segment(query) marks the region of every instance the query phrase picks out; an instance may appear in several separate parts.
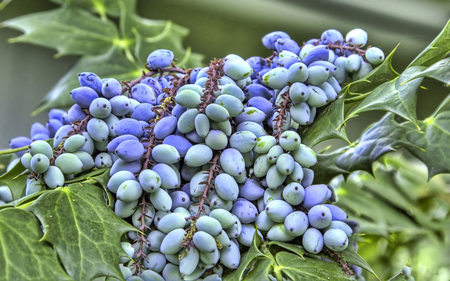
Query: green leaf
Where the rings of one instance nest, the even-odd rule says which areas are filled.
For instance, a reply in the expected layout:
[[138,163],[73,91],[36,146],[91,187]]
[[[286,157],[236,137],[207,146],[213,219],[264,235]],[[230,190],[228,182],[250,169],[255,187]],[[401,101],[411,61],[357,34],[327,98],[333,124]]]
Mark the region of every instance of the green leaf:
[[113,45],[118,36],[117,28],[110,20],[101,20],[90,13],[74,7],[64,7],[53,10],[26,15],[9,20],[3,23],[4,26],[16,29],[24,32],[24,34],[16,38],[10,39],[11,42],[29,43],[55,49],[59,52],[55,56],[60,56],[72,54],[81,55],[99,55],[108,51]]
[[60,79],[50,92],[47,94],[42,103],[32,114],[35,115],[46,110],[56,107],[67,107],[74,103],[73,102],[69,94],[72,89],[79,87],[78,76],[79,72],[88,71],[93,72],[102,77],[113,77],[119,80],[127,80],[138,77],[141,73],[140,68],[128,60],[122,50],[116,47],[110,48],[110,50],[103,54],[98,56],[86,56],[80,59],[74,67]]
[[[65,182],[65,184],[79,183],[80,182],[93,181],[93,183],[96,183],[97,182],[96,177],[99,176],[104,175],[110,169],[94,169],[94,170],[76,177],[76,178],[70,180]],[[103,185],[104,184],[104,180],[101,180],[101,184]]]
[[13,0],[2,0],[0,3],[0,11],[1,11]]
[[290,251],[296,254],[300,257],[303,258],[305,253],[305,251],[300,245],[292,243],[281,242],[277,241],[271,241],[264,243],[268,246],[277,246],[289,251]]
[[[49,0],[58,4],[71,6],[80,8],[92,11],[98,14],[104,19],[107,15],[118,16],[120,13],[120,6],[117,0],[78,0],[74,1],[66,0]],[[127,0],[131,5],[135,6],[135,0]]]
[[29,175],[23,172],[25,172],[25,168],[23,166],[19,161],[10,171],[0,176],[0,182],[6,185],[10,188],[13,198],[13,200],[16,200],[22,197],[24,194],[26,186],[26,181],[28,176]]
[[31,280],[35,281],[40,280],[73,280],[65,272],[61,266],[55,253],[52,248],[45,242],[40,240],[42,235],[41,227],[38,221],[32,213],[19,209],[10,208],[0,210],[0,243],[1,247],[0,254],[0,280]]
[[336,164],[336,161],[349,147],[345,147],[329,153],[317,154],[318,163],[311,168],[314,170],[314,175],[315,181],[320,182],[328,182],[334,177],[341,174],[345,174],[349,173],[349,172]]
[[0,151],[0,155],[12,154],[13,153],[29,149],[31,147],[29,146],[25,146],[23,147],[16,148],[14,149],[2,150]]
[[8,166],[15,157],[15,155],[11,154],[3,154],[5,155],[0,155],[0,175],[3,175],[6,171]]
[[135,231],[135,229],[124,221],[116,216],[110,209],[106,207],[101,189],[94,185],[83,183],[85,184],[73,184],[67,187],[58,188],[42,195],[28,208],[35,214],[44,226],[44,236],[42,240],[52,244],[68,274],[76,280],[89,280],[99,276],[110,276],[122,280],[118,264],[119,258],[123,253],[120,243],[120,238],[126,231]]
[[362,95],[368,93],[373,90],[380,85],[386,82],[394,79],[400,75],[394,70],[392,66],[392,62],[393,56],[397,49],[399,45],[397,45],[389,54],[382,63],[378,66],[366,76],[359,80],[352,82],[345,87],[343,91],[348,93],[347,99],[354,95]]
[[342,139],[349,142],[346,134],[345,127],[340,125],[344,123],[344,110],[345,94],[342,94],[339,98],[329,105],[322,111],[320,113],[312,125],[305,130],[302,135],[303,137],[302,142],[306,145],[312,147],[326,140],[331,139],[337,138]]
[[261,239],[257,233],[256,231],[255,234],[252,244],[246,254],[241,258],[240,263],[238,268],[226,276],[225,275],[224,281],[230,281],[243,280],[246,270],[248,270],[249,265],[253,263],[256,258],[261,257],[267,257],[259,248],[262,242]]
[[365,132],[363,134],[356,145],[348,149],[341,155],[336,158],[336,163],[338,167],[348,171],[352,171],[360,169],[370,171],[372,163],[381,156],[386,153],[398,149],[402,144],[406,144],[404,137],[405,132],[394,119],[393,114],[387,113],[380,121],[376,123]]
[[435,79],[442,82],[448,87],[450,84],[450,58],[446,58],[444,59],[439,61],[432,65],[426,69],[418,73],[409,80],[412,80],[421,77],[427,77]]
[[450,19],[444,28],[438,36],[431,42],[429,46],[424,50],[413,60],[409,66],[430,66],[436,62],[444,58],[449,54],[450,50]]
[[268,276],[270,276],[269,275],[273,269],[274,263],[273,259],[271,259],[267,257],[259,257],[255,259],[255,262],[253,266],[243,280],[246,281],[271,281]]
[[450,112],[450,94],[442,103],[442,104],[433,115],[422,122],[420,122],[420,130],[415,129],[412,125],[407,123],[404,125],[406,134],[406,140],[416,146],[408,147],[408,150],[425,163],[429,170],[429,178],[440,173],[446,173],[450,172]]
[[191,53],[189,49],[187,51],[183,48],[182,43],[183,38],[188,35],[188,30],[178,25],[174,24],[169,21],[156,20],[152,20],[140,17],[132,13],[124,13],[121,17],[121,28],[126,38],[131,38],[135,42],[134,47],[134,57],[137,58],[138,65],[144,65],[149,54],[154,50],[163,48],[164,49],[169,49],[174,52],[175,57],[179,62],[174,62],[180,67],[197,67],[201,65],[202,57],[200,54]]
[[377,110],[388,111],[400,116],[416,124],[416,112],[417,90],[421,83],[423,78],[417,78],[408,82],[417,73],[425,68],[416,66],[408,68],[397,78],[382,84],[369,93],[358,106],[356,106],[346,118],[347,120],[356,116],[360,113]]
[[[366,182],[373,181],[373,177],[367,173],[354,173],[347,179],[347,183],[341,188],[336,191],[339,198],[339,206],[348,212],[351,216],[356,217],[361,224],[361,233],[374,234],[382,236],[388,236],[389,231],[390,232],[408,229],[408,231],[420,231],[420,227],[400,209],[392,205],[387,201],[373,193],[365,187]],[[357,177],[357,183],[352,183]]]
[[351,245],[353,245],[353,243],[356,239],[355,235],[353,235],[349,240],[349,246],[346,250],[342,252],[336,253],[344,262],[348,264],[352,264],[360,267],[366,270],[372,274],[379,280],[381,280],[380,279],[368,263],[355,251]]
[[288,277],[289,280],[298,281],[308,280],[327,281],[331,280],[338,281],[348,281],[353,279],[345,275],[340,267],[336,263],[326,262],[319,259],[309,258],[303,260],[297,255],[287,252],[278,252],[275,257],[279,267],[275,267],[275,271],[280,270],[283,275]]

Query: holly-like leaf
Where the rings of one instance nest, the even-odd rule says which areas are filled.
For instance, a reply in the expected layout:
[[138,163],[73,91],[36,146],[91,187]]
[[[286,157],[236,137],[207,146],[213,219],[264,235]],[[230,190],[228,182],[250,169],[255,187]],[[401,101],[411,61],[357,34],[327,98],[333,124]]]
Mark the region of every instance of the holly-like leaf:
[[446,57],[450,52],[450,19],[444,28],[438,36],[431,42],[429,46],[425,49],[413,60],[409,66],[430,66],[436,62]]
[[289,243],[277,241],[268,241],[270,242],[266,242],[265,244],[270,247],[273,246],[277,246],[284,249],[292,252],[296,254],[300,257],[303,258],[305,253],[305,250],[299,245],[293,243]]
[[398,47],[398,44],[389,54],[382,63],[378,66],[366,76],[361,79],[352,82],[347,85],[342,91],[347,93],[347,100],[353,96],[363,95],[373,90],[380,85],[386,82],[394,79],[400,75],[393,69],[392,64],[392,60],[395,53]]
[[0,256],[0,280],[31,280],[35,281],[40,280],[44,281],[49,280],[73,280],[66,273],[61,266],[55,253],[51,246],[45,242],[40,240],[42,236],[41,226],[38,221],[32,213],[21,209],[10,208],[0,210],[0,243],[1,247]]
[[293,281],[308,281],[306,280],[329,281],[331,277],[333,281],[348,281],[353,279],[346,275],[336,263],[326,262],[320,259],[310,258],[303,260],[297,255],[287,252],[282,251],[277,253],[275,257],[279,267],[275,267],[275,272],[278,268],[284,276]]
[[134,42],[134,57],[136,58],[139,65],[145,65],[147,57],[151,51],[158,49],[169,49],[174,52],[175,57],[178,61],[174,63],[180,67],[197,67],[201,65],[202,57],[200,54],[191,53],[190,49],[185,50],[181,44],[182,40],[188,33],[187,29],[168,21],[156,20],[152,20],[140,17],[132,13],[124,13],[121,16],[121,29],[127,38],[132,38]]
[[259,257],[255,259],[255,262],[253,266],[243,280],[246,281],[256,281],[254,280],[263,281],[272,281],[269,279],[269,275],[273,269],[274,263],[273,259],[271,259],[267,257]]
[[321,112],[312,125],[305,130],[302,135],[303,136],[302,141],[305,145],[312,147],[326,140],[331,139],[337,138],[342,139],[349,142],[345,129],[345,127],[340,125],[344,123],[344,111],[345,93],[336,100],[329,105]]
[[369,93],[358,106],[356,106],[346,118],[347,120],[356,116],[361,113],[369,111],[379,110],[391,112],[404,118],[405,119],[415,123],[417,118],[416,115],[417,90],[424,78],[419,78],[409,81],[417,72],[421,71],[425,68],[423,67],[416,66],[408,68],[397,78],[382,84]]
[[25,169],[21,163],[20,164],[20,160],[11,170],[1,176],[0,177],[0,183],[2,183],[6,185],[10,188],[13,199],[14,200],[16,200],[20,198],[24,195],[26,186],[26,182],[28,175],[29,174],[24,174]]
[[341,174],[346,174],[350,172],[341,167],[336,164],[336,160],[347,150],[349,149],[349,147],[345,147],[329,153],[317,154],[318,163],[311,168],[314,170],[314,177],[316,182],[328,182],[334,177]]
[[24,34],[16,38],[10,39],[11,42],[29,43],[55,49],[59,52],[55,56],[61,56],[70,54],[81,55],[99,55],[107,52],[118,38],[117,28],[109,19],[102,20],[94,16],[90,13],[78,8],[64,6],[54,10],[26,15],[11,19],[3,23],[4,26],[16,29],[24,32]]
[[[77,8],[81,8],[86,10],[90,10],[100,15],[103,20],[107,15],[116,16],[120,15],[120,9],[119,0],[79,0],[75,1],[65,0],[49,0],[58,4],[77,7]],[[131,5],[135,6],[135,0],[125,0]]]
[[[106,171],[108,171],[108,169],[94,169],[94,170],[76,177],[76,178],[70,180],[65,182],[65,184],[69,184],[82,182],[91,181],[94,183],[98,182],[94,179],[98,176],[105,174]],[[105,183],[104,182],[102,179],[101,184]]]
[[419,77],[427,77],[435,79],[442,82],[448,87],[450,84],[450,58],[446,58],[437,62],[426,69],[418,73],[409,80],[411,80],[415,79]]
[[404,130],[394,119],[393,114],[387,113],[380,121],[376,123],[365,132],[363,134],[355,146],[351,147],[341,155],[337,157],[336,162],[337,166],[348,171],[352,171],[360,169],[370,171],[373,162],[385,153],[396,150],[401,145],[406,143],[404,139]]
[[73,68],[61,78],[53,88],[46,96],[41,104],[33,113],[34,115],[46,110],[56,107],[67,107],[74,103],[73,102],[70,96],[70,91],[79,86],[78,79],[78,75],[80,72],[87,71],[93,72],[102,77],[113,77],[119,80],[128,80],[136,77],[141,74],[140,67],[129,61],[122,50],[117,47],[110,48],[110,50],[103,54],[98,56],[88,56],[81,58]]
[[123,255],[123,251],[120,245],[120,238],[126,231],[135,231],[135,229],[117,216],[105,205],[102,190],[95,185],[78,183],[55,189],[40,196],[28,209],[35,214],[44,226],[44,235],[42,240],[52,244],[67,273],[76,280],[89,280],[101,276],[110,276],[122,280],[122,276],[118,267],[119,257]]
[[415,145],[408,148],[408,150],[425,163],[429,170],[429,178],[440,173],[446,173],[450,172],[450,112],[450,94],[442,103],[442,104],[433,115],[422,122],[420,122],[420,131],[410,124],[405,124],[406,140]]
[[357,172],[350,175],[344,187],[336,190],[339,198],[339,205],[351,215],[352,219],[356,217],[361,225],[361,229],[362,233],[386,236],[391,232],[408,229],[409,232],[420,231],[420,227],[410,218],[404,212],[399,210],[397,206],[389,204],[389,202],[373,193],[365,187],[366,182],[375,181],[371,174],[363,172]]

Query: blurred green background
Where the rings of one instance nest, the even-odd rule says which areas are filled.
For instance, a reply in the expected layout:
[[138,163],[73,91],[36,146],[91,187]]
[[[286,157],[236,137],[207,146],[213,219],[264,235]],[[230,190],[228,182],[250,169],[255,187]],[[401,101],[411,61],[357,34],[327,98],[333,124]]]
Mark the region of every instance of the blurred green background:
[[[335,28],[344,32],[359,26],[369,32],[369,43],[380,47],[387,53],[400,42],[400,46],[394,58],[394,66],[398,71],[408,64],[441,30],[449,18],[450,12],[450,1],[442,1],[380,0],[376,1],[332,0],[317,1],[313,0],[231,0],[223,1],[201,0],[138,0],[138,13],[144,17],[169,20],[188,28],[190,32],[184,43],[194,51],[205,55],[204,63],[215,57],[221,57],[231,53],[236,53],[244,57],[256,55],[268,56],[268,51],[263,48],[260,39],[264,34],[274,30],[284,30],[299,42],[318,37],[326,28]],[[78,57],[70,56],[54,59],[55,52],[45,48],[24,44],[9,44],[8,39],[20,35],[20,32],[5,28],[0,28],[0,147],[6,147],[9,139],[19,135],[28,135],[30,125],[35,121],[46,122],[45,113],[32,118],[29,113],[40,103],[42,98],[76,61]],[[46,0],[13,0],[0,14],[0,22],[24,14],[51,9],[57,6]],[[425,117],[447,93],[432,93],[434,82],[428,81],[426,85],[428,90],[419,95],[419,117]],[[380,116],[372,112],[348,127],[350,139],[355,139],[366,125]]]

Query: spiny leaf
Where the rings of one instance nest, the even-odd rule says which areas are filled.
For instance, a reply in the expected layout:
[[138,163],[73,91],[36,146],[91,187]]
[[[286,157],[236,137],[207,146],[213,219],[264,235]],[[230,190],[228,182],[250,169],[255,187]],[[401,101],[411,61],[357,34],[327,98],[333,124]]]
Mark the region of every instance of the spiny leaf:
[[389,54],[382,63],[378,66],[366,76],[359,80],[349,83],[342,91],[348,93],[347,99],[355,95],[359,95],[363,94],[368,93],[374,89],[378,86],[399,76],[399,74],[393,69],[392,64],[392,60],[395,53],[399,45],[397,45]]
[[270,242],[266,242],[267,246],[277,246],[289,251],[290,251],[296,254],[300,257],[303,258],[305,253],[305,250],[299,245],[293,243],[289,243],[276,241],[268,241]]
[[335,176],[342,174],[346,174],[350,172],[344,169],[345,168],[339,167],[336,163],[336,159],[342,155],[349,147],[345,147],[340,149],[339,149],[329,153],[317,154],[318,163],[312,167],[314,173],[315,181],[320,182],[327,182],[331,180]]
[[255,262],[253,266],[243,280],[246,281],[256,281],[254,280],[263,281],[271,281],[269,278],[269,274],[273,269],[274,263],[272,259],[265,257],[259,257],[255,259]]
[[432,65],[426,69],[420,72],[415,74],[410,80],[412,80],[421,77],[429,77],[437,80],[443,82],[447,88],[450,84],[450,58],[446,58],[444,59],[439,61]]
[[410,232],[420,230],[420,227],[411,220],[405,213],[382,198],[371,192],[365,185],[370,181],[374,181],[374,177],[370,174],[366,172],[362,172],[358,171],[350,175],[344,185],[336,190],[339,200],[339,205],[361,223],[361,229],[362,233],[386,236],[391,232],[407,229]]
[[56,107],[67,107],[74,103],[73,102],[70,96],[70,91],[79,86],[78,79],[78,75],[80,72],[87,71],[93,72],[102,77],[113,77],[120,80],[128,80],[136,77],[140,75],[140,67],[129,61],[122,50],[117,47],[113,47],[107,53],[97,56],[88,56],[81,58],[73,68],[61,78],[49,93],[47,94],[42,103],[33,113],[33,116],[43,111]]
[[418,78],[408,82],[418,71],[421,71],[425,68],[416,66],[417,67],[411,67],[407,69],[397,78],[382,84],[369,93],[359,105],[354,108],[350,114],[345,118],[347,120],[356,116],[360,113],[364,112],[377,110],[388,111],[400,116],[416,124],[416,112],[417,90],[424,78]]
[[[181,67],[195,67],[201,65],[202,56],[185,50],[182,45],[182,39],[188,34],[188,30],[180,26],[167,21],[146,19],[131,13],[124,13],[121,17],[121,28],[122,28],[126,38],[132,38],[134,42],[134,56],[137,60],[138,64],[145,65],[147,57],[151,51],[162,48],[165,49],[169,49],[174,52],[175,56],[179,62],[183,61],[183,65],[174,63]],[[190,57],[185,58],[186,54]]]
[[65,182],[65,184],[69,184],[81,182],[92,181],[93,181],[94,184],[96,182],[95,177],[101,175],[105,173],[108,169],[96,169],[84,174],[80,175],[75,178]]
[[413,60],[409,66],[430,66],[436,62],[446,57],[450,52],[450,19],[444,28],[438,36],[431,42],[429,46],[424,50]]
[[359,169],[366,170],[370,170],[372,163],[382,155],[388,152],[393,151],[400,147],[402,144],[406,144],[404,137],[404,131],[394,119],[393,114],[387,113],[380,121],[376,123],[365,132],[363,134],[356,145],[347,150],[341,155],[337,157],[336,162],[337,166],[348,171],[353,171]]
[[420,122],[420,130],[415,129],[411,124],[406,123],[404,126],[406,133],[406,140],[410,143],[414,144],[416,146],[409,147],[408,150],[425,163],[429,170],[429,178],[440,173],[446,173],[450,172],[450,112],[450,94],[442,103],[442,104],[433,115],[422,122]]
[[[119,0],[78,0],[74,1],[66,0],[50,0],[58,4],[76,7],[81,8],[86,10],[90,10],[100,15],[104,19],[107,15],[118,16],[120,12]],[[135,0],[127,0],[127,2],[134,6],[135,4]]]
[[329,281],[331,277],[336,281],[348,281],[353,279],[343,273],[342,269],[335,263],[327,262],[320,259],[310,258],[303,260],[297,255],[285,251],[281,252],[278,252],[275,257],[279,267],[275,267],[275,271],[280,270],[283,275],[288,277],[288,280],[297,281],[317,280],[318,281]]
[[102,20],[83,10],[73,7],[69,8],[64,6],[54,10],[36,13],[14,18],[3,23],[4,26],[23,31],[24,34],[16,38],[10,39],[11,42],[16,42],[29,43],[55,49],[59,52],[55,56],[61,56],[70,54],[83,55],[98,55],[107,52],[118,37],[118,33],[114,24],[108,20]]
[[20,160],[11,170],[1,176],[0,177],[0,182],[5,184],[10,188],[13,198],[13,200],[16,200],[20,198],[24,195],[26,185],[27,177],[29,175],[22,173],[26,170],[25,169],[21,163],[20,164]]
[[344,127],[341,127],[341,125],[344,121],[344,111],[345,93],[339,97],[339,98],[329,105],[321,112],[312,125],[305,130],[302,135],[303,137],[302,142],[306,145],[312,147],[326,140],[331,139],[337,138],[342,139],[349,142],[346,132]]
[[73,280],[65,272],[61,266],[55,253],[50,245],[45,242],[40,240],[42,236],[41,226],[33,214],[24,210],[14,208],[0,209],[0,243],[1,247],[0,256],[0,280],[43,280]]
[[124,232],[136,230],[134,228],[116,216],[105,204],[101,189],[95,185],[78,183],[66,187],[58,188],[44,194],[35,201],[28,209],[35,213],[44,226],[44,236],[42,240],[50,243],[54,248],[68,274],[76,280],[90,280],[98,276],[110,276],[122,280],[122,276],[118,266],[119,257],[124,255],[120,245],[120,238]]

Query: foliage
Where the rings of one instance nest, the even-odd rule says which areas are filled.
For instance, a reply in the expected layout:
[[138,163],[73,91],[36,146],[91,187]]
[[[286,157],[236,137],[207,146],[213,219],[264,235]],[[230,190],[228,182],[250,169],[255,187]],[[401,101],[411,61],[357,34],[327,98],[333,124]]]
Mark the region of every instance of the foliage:
[[[383,279],[400,271],[390,258],[395,258],[401,266],[407,261],[417,269],[417,278],[428,278],[433,270],[448,274],[448,258],[442,250],[449,238],[448,227],[449,199],[447,190],[442,189],[443,184],[434,184],[442,178],[434,177],[430,184],[425,173],[408,169],[412,166],[393,157],[383,158],[382,164],[374,162],[388,152],[404,148],[428,165],[428,179],[437,174],[449,172],[450,138],[450,97],[446,98],[431,116],[424,120],[418,120],[416,114],[417,92],[424,79],[436,79],[448,87],[450,80],[448,75],[450,22],[438,37],[400,74],[392,68],[393,50],[384,62],[367,76],[346,86],[338,99],[320,113],[315,123],[301,132],[306,145],[314,146],[330,139],[342,139],[349,142],[346,132],[347,121],[366,111],[385,111],[386,115],[368,128],[356,142],[337,150],[317,155],[320,163],[315,167],[317,180],[326,181],[339,174],[348,174],[356,170],[372,171],[374,175],[361,172],[350,174],[348,181],[341,180],[338,192],[341,204],[361,225],[360,252],[373,266],[369,266],[351,247],[342,254],[331,253],[327,256],[306,255],[300,246],[288,243],[262,242],[257,235],[241,262],[240,267],[228,275],[225,280],[330,280],[352,280],[345,273],[349,264],[356,264],[372,274],[369,278],[377,278],[376,271]],[[0,280],[28,279],[49,281],[54,273],[60,280],[88,280],[104,276],[122,279],[118,265],[119,257],[123,255],[119,242],[124,232],[135,230],[129,224],[115,216],[111,210],[112,198],[104,186],[108,171],[94,170],[74,180],[70,186],[45,191],[20,199],[23,195],[27,176],[20,163],[0,177],[0,182],[9,186],[15,201],[0,207],[0,241],[6,246],[0,254]],[[188,33],[185,29],[169,22],[144,19],[135,14],[135,1],[121,0],[74,1],[52,0],[61,6],[54,10],[24,16],[7,21],[2,25],[24,31],[23,35],[11,41],[35,44],[58,50],[57,56],[79,55],[80,59],[70,71],[64,75],[46,97],[35,113],[54,107],[64,107],[70,104],[69,89],[76,87],[76,75],[82,70],[88,70],[103,76],[126,80],[139,74],[148,53],[154,49],[165,48],[175,51],[179,66],[199,66],[201,57],[181,47],[181,39]],[[430,256],[436,257],[428,267],[424,267]],[[392,280],[402,280],[400,275]]]
[[28,43],[51,48],[57,51],[56,57],[68,55],[79,55],[80,58],[73,68],[61,78],[45,97],[41,104],[32,114],[36,114],[54,107],[66,107],[71,105],[72,101],[68,93],[77,86],[77,74],[87,69],[104,77],[113,77],[123,80],[128,80],[139,75],[141,71],[141,66],[145,64],[148,53],[155,49],[164,48],[172,50],[179,60],[176,65],[188,67],[201,65],[201,56],[183,48],[181,41],[189,33],[186,29],[169,21],[151,20],[140,17],[136,14],[135,0],[87,1],[74,1],[52,0],[61,6],[53,10],[30,14],[8,20],[2,23],[3,26],[16,29],[22,31],[24,34],[9,41],[14,42]]
[[450,175],[439,175],[428,181],[426,168],[420,161],[406,158],[400,154],[395,154],[386,155],[372,165],[373,175],[360,171],[352,173],[345,181],[343,177],[336,178],[332,183],[336,186],[340,204],[347,210],[351,219],[357,219],[361,226],[361,232],[364,233],[359,242],[359,253],[364,256],[383,280],[399,271],[406,264],[410,265],[417,280],[447,280],[450,273],[448,266],[450,260],[447,254],[450,250],[449,242],[450,236]]
[[361,136],[358,140],[343,148],[319,156],[319,165],[313,167],[324,181],[341,173],[348,173],[357,169],[370,170],[371,163],[384,154],[402,148],[408,150],[427,165],[430,178],[437,174],[450,172],[449,158],[450,152],[450,134],[449,130],[450,96],[444,99],[434,113],[424,120],[418,120],[416,114],[417,93],[423,81],[423,77],[435,79],[443,83],[444,88],[450,83],[448,73],[449,61],[446,57],[450,51],[450,20],[444,29],[432,43],[400,74],[395,71],[392,66],[392,60],[395,50],[391,52],[384,62],[368,75],[360,80],[348,84],[342,91],[341,97],[332,103],[326,110],[322,111],[317,119],[311,127],[304,129],[303,136],[307,145],[317,145],[326,140],[335,139],[343,139],[348,141],[345,130],[348,120],[368,111],[386,111],[386,115],[379,121],[371,125]]

